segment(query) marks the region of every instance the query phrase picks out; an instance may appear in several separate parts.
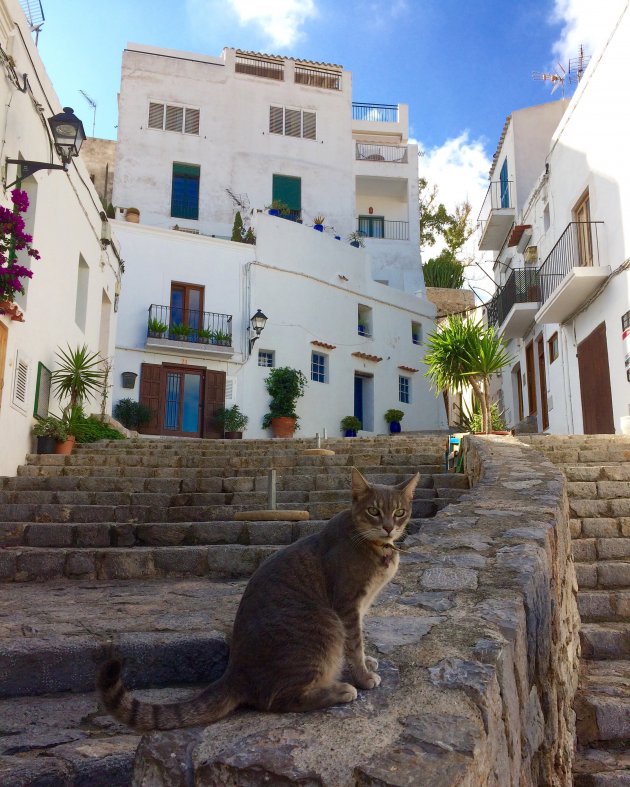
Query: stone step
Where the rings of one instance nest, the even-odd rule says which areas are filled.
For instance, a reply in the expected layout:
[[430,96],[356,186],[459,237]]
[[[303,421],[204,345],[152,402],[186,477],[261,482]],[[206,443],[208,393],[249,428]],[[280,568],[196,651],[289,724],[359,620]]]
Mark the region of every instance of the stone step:
[[576,753],[573,766],[573,787],[630,787],[630,748],[612,748],[608,749],[579,747]]
[[624,537],[618,536],[610,538],[590,538],[584,537],[572,540],[571,546],[571,550],[575,560],[582,563],[598,561],[627,560],[630,556],[630,537]]
[[630,498],[630,481],[626,480],[599,480],[595,481],[567,481],[567,494],[571,500],[581,499],[586,500],[598,500],[602,499],[609,500],[619,498]]
[[71,548],[8,547],[0,552],[0,582],[44,582],[63,579],[78,580],[142,580],[160,578],[205,577],[212,580],[236,579],[250,576],[263,561],[278,549],[279,545],[253,545],[220,544],[213,545],[88,548],[75,549]]
[[626,678],[624,686],[607,682],[590,686],[584,689],[579,689],[574,702],[574,709],[576,713],[576,730],[578,742],[584,746],[603,741],[613,741],[626,742],[630,740],[630,689]]
[[569,505],[570,517],[579,519],[590,518],[607,518],[630,517],[630,497],[619,497],[607,499],[580,499],[569,497]]
[[625,482],[630,481],[630,467],[627,463],[614,465],[599,465],[595,466],[573,465],[565,466],[563,470],[568,482],[581,482],[616,481]]
[[584,562],[575,562],[575,568],[579,589],[596,588],[604,589],[609,588],[630,588],[630,562],[620,559],[612,561]]
[[624,517],[570,519],[569,523],[571,534],[573,539],[584,538],[607,538],[630,537],[630,518],[625,517]]
[[582,658],[589,660],[623,660],[630,659],[630,627],[628,623],[622,622],[602,622],[598,623],[583,623],[580,629],[580,637],[582,649]]
[[577,598],[579,611],[582,622],[623,622],[630,619],[630,589],[628,590],[579,590]]

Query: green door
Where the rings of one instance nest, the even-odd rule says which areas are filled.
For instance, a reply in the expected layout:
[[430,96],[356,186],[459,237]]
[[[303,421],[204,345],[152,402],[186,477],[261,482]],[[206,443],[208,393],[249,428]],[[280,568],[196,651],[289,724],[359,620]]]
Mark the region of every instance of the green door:
[[289,209],[291,218],[296,219],[301,218],[301,178],[273,174],[272,200],[284,203]]

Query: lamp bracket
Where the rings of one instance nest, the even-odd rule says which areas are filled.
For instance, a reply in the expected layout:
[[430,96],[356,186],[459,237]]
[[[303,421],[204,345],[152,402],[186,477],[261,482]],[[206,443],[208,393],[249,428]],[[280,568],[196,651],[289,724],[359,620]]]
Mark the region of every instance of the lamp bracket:
[[16,164],[19,168],[19,175],[17,179],[10,184],[4,187],[7,189],[15,185],[18,181],[26,178],[40,170],[68,170],[68,164],[54,164],[46,162],[40,162],[28,160],[6,158],[6,164]]

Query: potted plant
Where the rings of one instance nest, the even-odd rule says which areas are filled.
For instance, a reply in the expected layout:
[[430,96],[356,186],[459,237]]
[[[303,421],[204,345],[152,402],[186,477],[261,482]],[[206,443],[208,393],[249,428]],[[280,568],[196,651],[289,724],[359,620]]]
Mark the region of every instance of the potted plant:
[[59,418],[52,416],[38,419],[32,430],[33,434],[37,439],[37,454],[50,454],[55,453],[57,443],[66,441],[68,437],[68,430],[66,424]]
[[168,329],[168,325],[156,318],[150,318],[148,322],[148,333],[150,337],[161,338]]
[[231,342],[231,336],[229,333],[219,330],[213,331],[212,343],[226,346],[230,346]]
[[357,248],[365,246],[364,238],[363,234],[357,231],[353,231],[348,236],[348,240],[351,246]]
[[125,218],[127,222],[135,223],[139,223],[140,213],[139,209],[135,207],[128,207],[125,214]]
[[274,437],[291,438],[298,427],[298,417],[295,411],[297,400],[303,396],[307,380],[305,376],[301,371],[288,367],[273,368],[264,382],[271,399],[268,413],[264,416],[262,424],[263,428],[271,428]]
[[265,206],[269,214],[273,216],[286,215],[289,213],[289,207],[285,203],[280,200],[273,200],[271,205]]
[[392,408],[385,411],[384,418],[389,425],[389,430],[391,434],[400,433],[401,431],[401,426],[400,422],[404,416],[404,412],[401,410]]
[[341,419],[340,425],[345,437],[356,437],[357,433],[362,427],[361,420],[352,414]]
[[190,338],[192,331],[191,326],[181,323],[176,323],[170,326],[170,334],[175,340],[186,341]]
[[318,231],[323,232],[324,228],[325,217],[321,215],[318,215],[313,218],[314,225],[314,229]]
[[215,338],[215,332],[209,329],[199,328],[196,333],[198,342],[207,344]]
[[125,398],[118,401],[113,410],[113,417],[117,420],[126,428],[132,430],[137,430],[138,428],[147,424],[152,420],[153,412],[149,406],[129,398]]
[[215,414],[215,420],[219,425],[223,427],[225,439],[242,439],[243,430],[246,428],[249,418],[239,410],[238,405],[234,405],[228,408],[222,407],[217,410]]

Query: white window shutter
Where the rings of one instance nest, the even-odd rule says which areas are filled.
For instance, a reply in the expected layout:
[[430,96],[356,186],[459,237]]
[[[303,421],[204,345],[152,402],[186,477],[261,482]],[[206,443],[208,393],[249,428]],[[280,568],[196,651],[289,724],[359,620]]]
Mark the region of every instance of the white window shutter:
[[303,137],[308,139],[315,140],[316,138],[316,113],[312,112],[304,111],[303,114]]
[[183,107],[179,107],[167,105],[166,108],[166,130],[181,132],[183,128]]
[[199,135],[199,122],[200,114],[199,109],[186,108],[185,113],[185,124],[184,129],[185,133]]
[[28,359],[18,351],[16,358],[14,377],[13,381],[12,404],[21,411],[26,412],[27,408],[28,391],[29,369],[30,365]]
[[285,110],[285,135],[296,137],[301,137],[301,111],[287,108]]
[[235,401],[236,397],[237,383],[237,379],[234,377],[229,377],[229,375],[226,379],[225,396],[226,403]]
[[149,128],[163,129],[164,113],[164,105],[160,103],[149,102],[149,115],[148,124]]
[[270,133],[279,134],[283,134],[283,108],[276,106],[270,106],[270,116],[269,129]]

